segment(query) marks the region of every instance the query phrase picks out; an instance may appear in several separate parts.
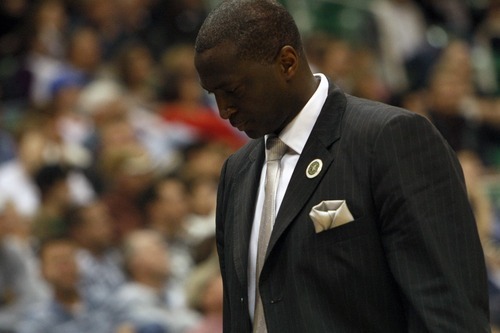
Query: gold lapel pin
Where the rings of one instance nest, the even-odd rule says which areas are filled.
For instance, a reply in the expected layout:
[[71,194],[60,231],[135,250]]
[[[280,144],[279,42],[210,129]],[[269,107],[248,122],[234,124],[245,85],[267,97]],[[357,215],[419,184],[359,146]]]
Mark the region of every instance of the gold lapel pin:
[[317,176],[321,171],[322,169],[323,163],[320,159],[316,159],[312,161],[311,161],[306,170],[306,176],[309,178],[313,178]]

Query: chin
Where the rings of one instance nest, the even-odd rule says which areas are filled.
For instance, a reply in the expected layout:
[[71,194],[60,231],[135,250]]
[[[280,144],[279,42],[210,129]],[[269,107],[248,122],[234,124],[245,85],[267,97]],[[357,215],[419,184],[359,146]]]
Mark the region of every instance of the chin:
[[244,131],[247,136],[252,139],[257,139],[262,137],[267,133],[258,132],[256,131],[246,130]]

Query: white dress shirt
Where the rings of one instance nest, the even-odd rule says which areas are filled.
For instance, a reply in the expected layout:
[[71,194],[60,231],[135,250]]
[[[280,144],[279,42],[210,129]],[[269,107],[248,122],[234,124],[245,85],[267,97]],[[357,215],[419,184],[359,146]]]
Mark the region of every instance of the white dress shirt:
[[[276,200],[276,212],[278,212],[293,172],[300,156],[319,115],[328,95],[328,90],[329,86],[327,78],[323,74],[319,73],[314,75],[320,79],[320,84],[313,95],[304,107],[294,119],[290,122],[280,134],[279,137],[289,148],[288,152],[282,158],[280,164],[280,172]],[[264,162],[260,180],[256,206],[252,228],[249,248],[248,281],[248,300],[250,316],[253,322],[255,304],[256,276],[256,260],[258,244],[258,239],[264,200],[264,184],[266,177],[266,168]]]

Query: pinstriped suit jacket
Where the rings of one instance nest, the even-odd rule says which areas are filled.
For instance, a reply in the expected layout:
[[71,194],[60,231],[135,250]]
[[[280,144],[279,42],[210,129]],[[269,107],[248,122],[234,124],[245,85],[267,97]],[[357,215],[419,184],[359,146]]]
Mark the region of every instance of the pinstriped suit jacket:
[[[474,220],[468,201],[461,169],[453,152],[428,120],[413,113],[383,104],[359,99],[345,94],[330,83],[329,95],[296,167],[276,219],[259,284],[269,333],[364,332],[489,332],[488,305],[485,266]],[[251,332],[247,298],[247,270],[249,239],[261,169],[265,159],[263,138],[250,142],[226,161],[221,174],[218,196],[217,219],[217,242],[224,285],[224,332],[240,333]],[[355,221],[317,234],[308,215],[312,207],[323,200],[346,200]],[[305,174],[308,164],[317,157],[323,161],[323,169],[317,177],[310,179]]]

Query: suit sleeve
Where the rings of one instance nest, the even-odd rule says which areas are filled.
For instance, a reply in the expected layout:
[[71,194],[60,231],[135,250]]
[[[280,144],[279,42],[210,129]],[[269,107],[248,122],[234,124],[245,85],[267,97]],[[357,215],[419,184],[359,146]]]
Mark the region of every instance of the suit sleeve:
[[229,296],[227,291],[226,274],[224,257],[224,219],[223,215],[225,210],[224,197],[224,192],[228,160],[227,159],[222,168],[218,189],[217,197],[216,220],[216,242],[222,279],[224,288],[223,291],[223,328],[224,332],[231,332],[230,322],[231,323],[229,300]]
[[379,132],[372,151],[372,193],[380,218],[380,231],[388,263],[405,301],[408,321],[408,332],[489,332],[489,327],[486,276],[483,256],[472,211],[468,202],[462,171],[453,151],[426,118],[412,114],[403,114],[391,118]]

